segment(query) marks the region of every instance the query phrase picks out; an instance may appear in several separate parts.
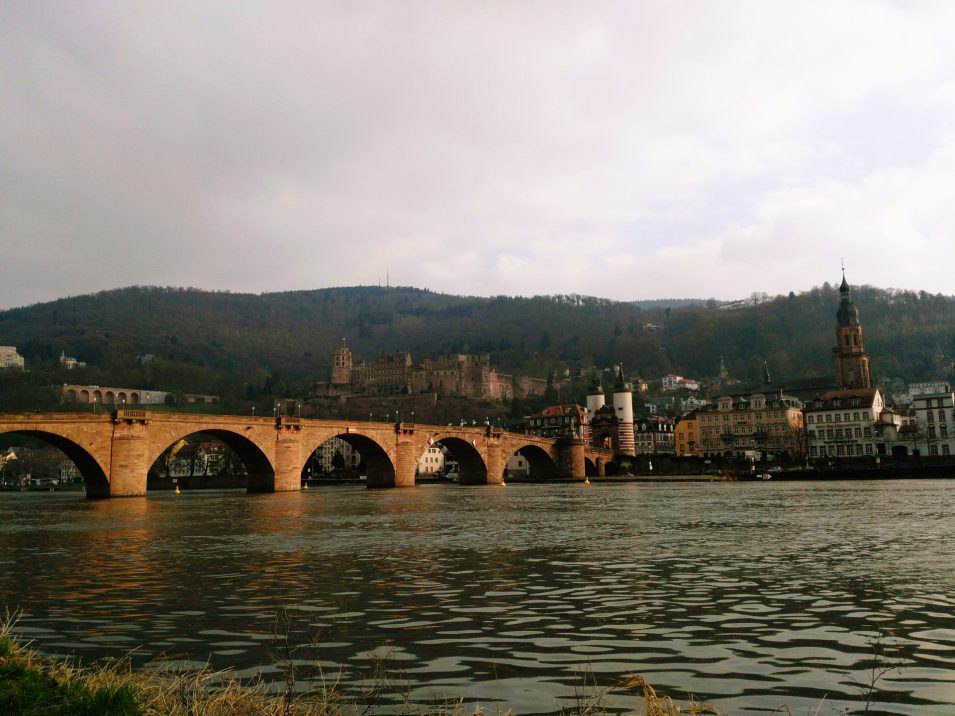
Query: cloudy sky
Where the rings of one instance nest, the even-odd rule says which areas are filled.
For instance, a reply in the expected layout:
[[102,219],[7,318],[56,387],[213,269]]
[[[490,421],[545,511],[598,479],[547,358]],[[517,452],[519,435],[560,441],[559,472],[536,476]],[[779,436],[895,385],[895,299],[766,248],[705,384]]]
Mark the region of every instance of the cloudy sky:
[[473,295],[579,293],[626,300],[661,297],[740,298],[755,292],[784,293],[838,281],[843,257],[850,282],[955,294],[955,2],[674,1],[580,2],[329,1],[113,2],[6,0],[0,4],[0,235],[4,247],[0,309],[126,285],[174,285],[252,293],[384,282]]

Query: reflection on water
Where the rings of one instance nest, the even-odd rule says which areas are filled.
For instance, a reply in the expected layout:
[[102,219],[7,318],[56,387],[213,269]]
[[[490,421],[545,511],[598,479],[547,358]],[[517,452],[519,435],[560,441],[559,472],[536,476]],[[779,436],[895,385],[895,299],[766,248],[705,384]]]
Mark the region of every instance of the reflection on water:
[[[383,657],[410,682],[415,699],[447,697],[510,705],[517,713],[551,713],[568,704],[585,669],[607,687],[630,673],[641,673],[660,690],[676,695],[692,692],[734,713],[759,712],[786,703],[795,712],[835,713],[860,701],[856,682],[867,683],[873,641],[882,632],[896,637],[905,666],[881,681],[877,708],[886,713],[950,713],[955,702],[955,503],[951,481],[643,485],[426,486],[389,492],[342,487],[273,495],[198,492],[92,502],[74,493],[0,495],[0,607],[23,608],[17,629],[46,653],[98,658],[134,653],[134,662],[233,668],[238,675],[281,679],[273,642],[277,615],[288,609],[292,643],[318,642],[296,654],[356,679],[369,672],[373,656]],[[632,706],[632,698],[618,696],[611,703]]]

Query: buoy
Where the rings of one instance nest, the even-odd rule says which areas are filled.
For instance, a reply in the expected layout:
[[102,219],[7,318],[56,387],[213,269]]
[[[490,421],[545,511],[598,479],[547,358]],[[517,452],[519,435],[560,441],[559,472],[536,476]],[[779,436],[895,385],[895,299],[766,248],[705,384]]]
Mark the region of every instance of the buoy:
[[175,494],[181,494],[179,486],[177,485],[175,489]]
[[502,479],[500,483],[501,486],[506,486],[506,482]]
[[304,483],[303,488],[307,490],[308,488],[308,483]]
[[589,477],[587,478],[585,478],[585,482],[584,484],[588,485],[590,484]]

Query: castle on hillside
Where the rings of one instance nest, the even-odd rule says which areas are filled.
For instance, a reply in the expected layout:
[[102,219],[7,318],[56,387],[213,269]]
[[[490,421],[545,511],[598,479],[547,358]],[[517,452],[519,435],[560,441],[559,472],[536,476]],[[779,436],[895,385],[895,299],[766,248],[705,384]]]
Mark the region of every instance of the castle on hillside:
[[410,353],[397,352],[391,353],[381,352],[375,360],[355,362],[344,338],[332,357],[331,382],[315,384],[314,392],[319,397],[385,396],[430,393],[440,396],[453,396],[471,399],[500,400],[543,394],[547,386],[546,380],[500,373],[491,364],[489,355],[452,354],[426,359],[415,366]]

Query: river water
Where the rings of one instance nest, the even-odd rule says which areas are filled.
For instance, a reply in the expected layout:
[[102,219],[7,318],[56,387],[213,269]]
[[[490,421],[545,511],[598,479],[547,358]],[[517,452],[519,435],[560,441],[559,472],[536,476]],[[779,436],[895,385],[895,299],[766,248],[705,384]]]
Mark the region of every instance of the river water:
[[[77,493],[0,493],[0,606],[23,611],[14,629],[46,654],[79,656],[84,662],[132,653],[137,666],[208,666],[282,683],[286,642],[300,664],[300,679],[315,664],[347,686],[382,664],[415,701],[462,698],[521,714],[552,713],[572,707],[585,679],[603,690],[638,672],[659,690],[680,698],[690,692],[730,713],[763,713],[786,703],[793,713],[842,713],[863,708],[859,685],[869,684],[874,652],[886,649],[879,666],[900,665],[878,680],[870,713],[954,714],[955,705],[955,481],[900,481],[462,486],[440,485],[377,491],[345,486],[271,495],[248,495],[238,491],[151,494],[147,497],[92,501]],[[634,711],[637,702],[630,691],[616,688],[604,697],[612,709]]]

